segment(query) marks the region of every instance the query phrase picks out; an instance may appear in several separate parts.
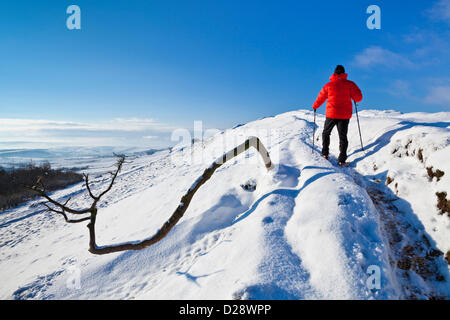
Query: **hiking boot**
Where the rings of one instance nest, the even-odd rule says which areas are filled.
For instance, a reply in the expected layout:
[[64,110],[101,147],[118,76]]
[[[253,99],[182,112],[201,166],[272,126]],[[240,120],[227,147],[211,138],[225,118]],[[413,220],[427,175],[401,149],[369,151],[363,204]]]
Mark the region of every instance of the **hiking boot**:
[[344,162],[340,161],[337,163],[341,166],[345,166],[346,164],[345,160]]
[[322,157],[328,160],[328,155],[322,155]]

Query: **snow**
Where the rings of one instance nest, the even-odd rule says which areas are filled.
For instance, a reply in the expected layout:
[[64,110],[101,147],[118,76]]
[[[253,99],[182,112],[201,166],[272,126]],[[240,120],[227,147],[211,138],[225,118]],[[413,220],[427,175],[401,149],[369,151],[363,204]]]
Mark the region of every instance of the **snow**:
[[[365,117],[365,112],[362,112],[361,124],[365,126],[367,144],[376,143],[377,152],[370,151],[356,163],[356,169],[365,176],[376,175],[381,178],[385,175],[395,179],[389,186],[396,195],[409,202],[414,212],[423,224],[426,230],[437,243],[437,247],[444,252],[450,251],[450,220],[448,216],[438,216],[436,207],[437,199],[435,195],[436,191],[447,191],[450,195],[450,164],[448,160],[450,155],[450,120],[449,113],[437,113],[433,114],[421,113],[403,114],[389,120],[397,121],[394,126],[380,123],[374,126],[370,120]],[[431,166],[435,169],[440,169],[446,173],[438,182],[435,177],[430,183],[426,168]],[[374,135],[371,137],[370,133],[375,130],[385,132],[379,136]],[[422,150],[423,162],[418,159],[418,150]],[[373,171],[373,165],[376,165],[377,170]]]
[[[87,223],[66,224],[62,217],[45,212],[39,204],[42,200],[35,200],[0,214],[0,299],[389,299],[449,297],[449,269],[442,256],[427,260],[427,266],[435,272],[429,277],[413,269],[405,270],[397,267],[408,244],[414,244],[418,254],[425,254],[436,248],[445,253],[450,249],[450,217],[438,214],[436,192],[445,191],[450,194],[449,142],[450,113],[418,113],[402,114],[394,111],[360,110],[360,121],[366,152],[361,152],[356,118],[351,119],[349,131],[349,168],[343,168],[320,157],[320,136],[325,117],[318,115],[315,148],[312,153],[313,111],[299,110],[239,125],[189,146],[182,145],[150,155],[143,154],[124,166],[113,187],[100,203],[96,228],[98,246],[143,240],[152,237],[180,204],[180,199],[214,161],[252,136],[258,136],[270,154],[274,168],[268,172],[259,153],[252,149],[225,163],[196,193],[183,217],[165,239],[146,249],[99,256],[89,254]],[[61,201],[71,196],[70,206],[78,209],[91,204],[83,183],[52,194]],[[110,183],[103,166],[98,172],[90,172],[94,195],[102,191]],[[369,288],[373,265],[381,271],[380,288]],[[446,172],[441,179],[429,181],[426,166]],[[394,243],[389,228],[392,224],[404,238]],[[337,131],[332,134],[331,154],[338,155]],[[240,186],[250,181],[257,186],[253,192]],[[79,288],[70,281],[79,274]],[[417,157],[420,148],[423,156],[422,162]],[[388,176],[395,180],[385,186]],[[389,210],[397,210],[393,216]]]

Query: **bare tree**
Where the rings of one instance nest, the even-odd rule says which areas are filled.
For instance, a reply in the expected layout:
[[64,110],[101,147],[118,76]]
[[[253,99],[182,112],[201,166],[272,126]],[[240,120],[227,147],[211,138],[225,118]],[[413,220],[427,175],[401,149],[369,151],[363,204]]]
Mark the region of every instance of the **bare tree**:
[[[68,207],[70,198],[63,203],[58,202],[49,196],[44,185],[42,177],[39,178],[35,185],[30,188],[48,201],[43,205],[51,212],[59,214],[63,216],[66,222],[71,223],[77,223],[89,221],[88,226],[90,239],[89,242],[89,251],[94,254],[105,254],[122,251],[131,250],[140,250],[152,245],[164,238],[177,223],[185,213],[195,193],[205,182],[209,180],[215,171],[227,161],[233,158],[252,147],[258,150],[264,161],[266,168],[269,170],[273,168],[269,154],[263,145],[257,137],[250,137],[243,143],[212,163],[194,183],[181,199],[180,203],[172,215],[152,237],[138,242],[131,242],[106,246],[97,246],[95,234],[95,224],[98,211],[97,205],[103,196],[112,189],[113,185],[125,162],[125,156],[119,156],[116,165],[116,170],[111,173],[111,180],[107,188],[98,195],[94,195],[91,189],[88,175],[84,174],[85,185],[88,193],[92,199],[92,203],[90,207],[83,209],[75,209]],[[77,219],[70,219],[66,213],[78,216],[84,216]]]

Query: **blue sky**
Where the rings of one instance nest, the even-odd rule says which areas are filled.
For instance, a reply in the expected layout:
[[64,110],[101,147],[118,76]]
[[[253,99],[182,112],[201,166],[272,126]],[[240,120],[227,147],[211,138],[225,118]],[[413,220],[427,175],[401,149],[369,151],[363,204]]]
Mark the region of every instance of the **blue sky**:
[[[202,120],[204,127],[224,128],[263,117],[301,108],[310,108],[322,86],[326,83],[336,64],[344,64],[351,79],[361,87],[364,97],[359,109],[393,109],[404,112],[423,111],[429,112],[450,111],[450,0],[425,1],[250,1],[242,0],[154,1],[120,0],[26,1],[19,0],[0,2],[0,146],[44,145],[145,145],[158,147],[168,143],[171,130],[178,127],[192,128],[194,120]],[[81,30],[66,29],[67,7],[76,3],[81,9]],[[368,30],[366,8],[374,3],[381,8],[381,30]]]

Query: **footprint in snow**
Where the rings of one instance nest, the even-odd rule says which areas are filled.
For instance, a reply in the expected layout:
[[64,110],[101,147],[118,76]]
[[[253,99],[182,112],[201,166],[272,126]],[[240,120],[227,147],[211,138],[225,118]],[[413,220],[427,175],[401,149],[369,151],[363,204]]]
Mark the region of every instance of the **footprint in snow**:
[[266,225],[272,223],[274,221],[272,217],[268,216],[266,217],[262,220],[262,221],[264,225]]
[[243,184],[241,184],[241,187],[246,191],[252,192],[256,190],[257,184],[255,179],[251,179],[249,180]]

